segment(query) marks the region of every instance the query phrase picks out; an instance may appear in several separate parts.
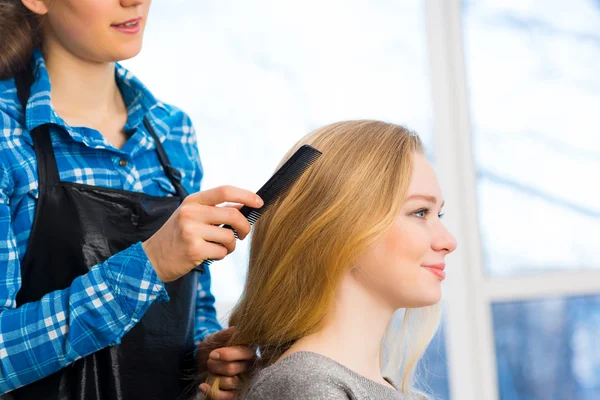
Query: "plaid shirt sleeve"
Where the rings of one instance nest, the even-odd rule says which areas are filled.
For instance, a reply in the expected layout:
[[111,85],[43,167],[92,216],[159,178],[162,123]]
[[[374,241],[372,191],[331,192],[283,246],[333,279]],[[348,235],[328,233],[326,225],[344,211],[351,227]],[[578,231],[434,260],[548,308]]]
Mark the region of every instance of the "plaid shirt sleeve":
[[11,226],[11,217],[7,193],[11,186],[8,175],[3,168],[0,177],[0,393],[5,393],[54,373],[78,359],[108,346],[120,343],[121,338],[131,329],[153,302],[169,300],[167,294],[139,243],[115,255],[103,263],[95,266],[86,274],[76,278],[68,289],[48,293],[39,301],[16,307],[16,294],[20,286],[20,266],[16,238]]

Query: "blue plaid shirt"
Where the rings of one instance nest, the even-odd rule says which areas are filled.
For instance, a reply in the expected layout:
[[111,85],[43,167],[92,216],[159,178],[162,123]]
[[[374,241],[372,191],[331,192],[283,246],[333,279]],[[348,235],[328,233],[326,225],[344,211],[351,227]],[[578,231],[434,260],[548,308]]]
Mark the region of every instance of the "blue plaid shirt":
[[[140,319],[153,302],[168,301],[168,296],[139,242],[95,266],[86,274],[74,280],[69,288],[47,294],[39,301],[17,307],[15,299],[21,285],[21,263],[26,251],[38,195],[37,164],[29,131],[42,124],[51,123],[51,135],[61,180],[65,181],[145,193],[156,196],[173,196],[175,191],[159,162],[154,141],[141,123],[146,115],[174,165],[181,172],[183,185],[191,193],[199,190],[203,173],[200,162],[194,129],[188,116],[183,112],[159,101],[127,70],[117,64],[115,76],[128,109],[128,118],[125,130],[136,131],[120,151],[112,147],[98,131],[83,127],[71,127],[56,114],[51,105],[49,76],[41,53],[36,51],[33,58],[35,79],[25,114],[18,100],[14,80],[0,81],[0,393],[4,393],[49,375],[83,357],[106,347],[120,343],[121,339]],[[210,291],[210,273],[201,276],[197,292],[196,315],[196,342],[200,342],[206,335],[220,330],[214,306],[214,298]]]

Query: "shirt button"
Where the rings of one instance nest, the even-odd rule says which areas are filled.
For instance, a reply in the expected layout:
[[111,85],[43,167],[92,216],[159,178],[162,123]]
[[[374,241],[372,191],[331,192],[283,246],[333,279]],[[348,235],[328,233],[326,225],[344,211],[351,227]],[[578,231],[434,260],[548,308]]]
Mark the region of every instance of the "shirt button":
[[120,159],[119,164],[122,168],[123,167],[127,166],[128,163],[126,159]]

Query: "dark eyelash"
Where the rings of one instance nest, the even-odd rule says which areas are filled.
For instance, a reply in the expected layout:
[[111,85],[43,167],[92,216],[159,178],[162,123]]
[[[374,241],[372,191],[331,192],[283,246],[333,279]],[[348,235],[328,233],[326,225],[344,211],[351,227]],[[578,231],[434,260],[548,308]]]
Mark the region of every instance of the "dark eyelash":
[[413,211],[412,214],[426,213],[424,214],[427,215],[429,214],[431,210],[428,208],[423,208]]

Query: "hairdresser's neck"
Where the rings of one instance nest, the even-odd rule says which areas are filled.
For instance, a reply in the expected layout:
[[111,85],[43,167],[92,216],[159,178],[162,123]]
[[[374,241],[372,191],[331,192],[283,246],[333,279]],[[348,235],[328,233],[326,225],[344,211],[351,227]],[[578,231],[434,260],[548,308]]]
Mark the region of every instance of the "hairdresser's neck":
[[394,310],[372,297],[363,286],[358,283],[349,273],[344,279],[336,295],[334,306],[327,318],[324,327],[318,332],[301,339],[292,347],[291,352],[300,351],[312,351],[326,356],[370,379],[383,384],[389,385],[382,379],[380,353],[381,343],[388,324],[392,317]]
[[44,56],[52,87],[51,92],[52,105],[59,115],[70,117],[74,119],[100,118],[113,115],[123,109],[122,98],[115,79],[115,64],[111,62],[96,62],[80,58],[67,50],[55,40],[49,37],[44,46]]

